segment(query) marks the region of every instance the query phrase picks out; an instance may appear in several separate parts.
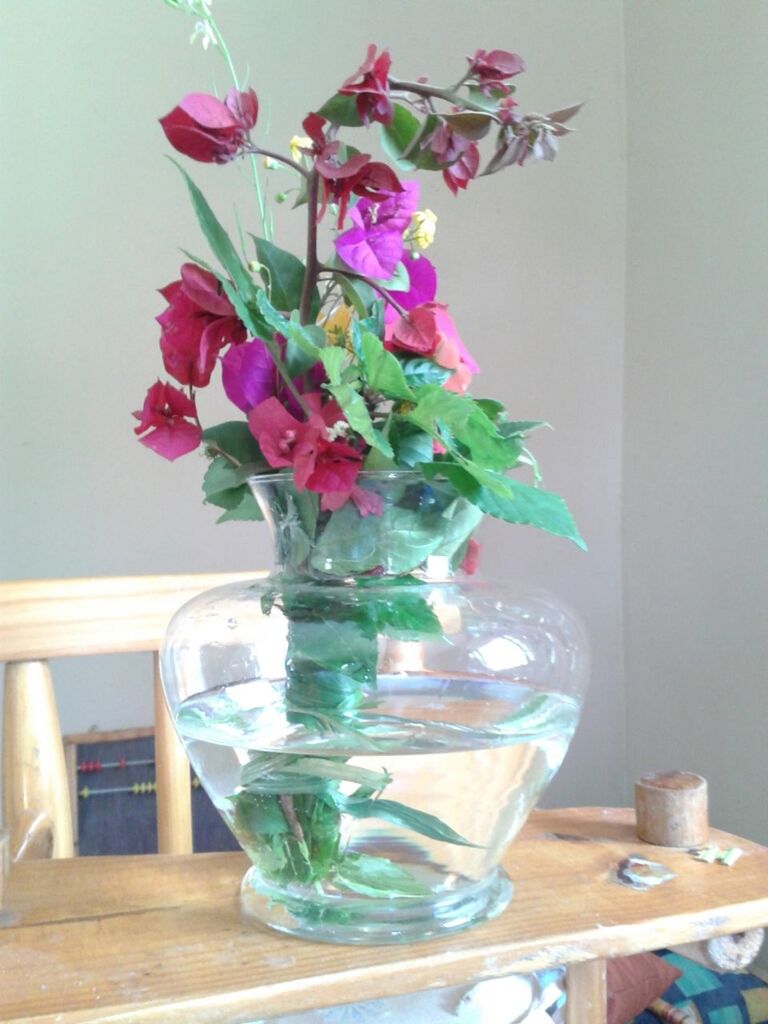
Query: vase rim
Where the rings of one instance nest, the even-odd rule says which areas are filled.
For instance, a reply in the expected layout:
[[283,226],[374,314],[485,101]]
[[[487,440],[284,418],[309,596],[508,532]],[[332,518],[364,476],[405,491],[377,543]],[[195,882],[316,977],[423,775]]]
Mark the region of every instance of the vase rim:
[[[411,468],[374,470],[362,469],[357,474],[356,481],[412,478],[426,481],[425,477],[419,470]],[[281,469],[269,472],[255,473],[247,477],[247,481],[251,483],[265,484],[271,481],[293,479],[294,474],[292,469]]]

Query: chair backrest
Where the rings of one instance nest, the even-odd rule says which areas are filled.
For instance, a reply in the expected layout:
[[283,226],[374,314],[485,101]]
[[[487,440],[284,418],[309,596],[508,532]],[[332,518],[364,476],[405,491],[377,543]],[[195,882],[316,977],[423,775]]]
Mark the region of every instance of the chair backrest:
[[204,590],[230,582],[266,575],[263,571],[248,573],[48,580],[0,582],[0,661],[6,662],[3,725],[2,794],[4,824],[11,829],[11,851],[19,856],[74,856],[71,809],[64,752],[49,660],[62,657],[131,652],[153,652],[158,840],[159,853],[192,853],[192,832],[188,761],[178,740],[163,697],[159,671],[158,651],[169,619],[183,603]]

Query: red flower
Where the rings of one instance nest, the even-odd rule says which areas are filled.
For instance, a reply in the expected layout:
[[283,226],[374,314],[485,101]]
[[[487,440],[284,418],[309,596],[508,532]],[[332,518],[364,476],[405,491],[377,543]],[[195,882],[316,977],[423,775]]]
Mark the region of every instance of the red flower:
[[325,119],[317,113],[311,113],[304,119],[303,126],[312,143],[311,152],[315,159],[315,167],[322,180],[323,194],[318,219],[322,217],[329,201],[337,202],[339,209],[337,228],[342,226],[350,196],[354,194],[381,202],[404,190],[394,172],[385,164],[371,161],[370,154],[357,153],[341,163],[340,158],[341,142],[328,137],[324,131]]
[[475,78],[483,92],[489,92],[495,90],[509,91],[509,87],[505,84],[505,80],[525,71],[525,63],[519,55],[501,50],[486,51],[479,49],[472,58],[467,58],[470,66],[469,71],[470,76]]
[[150,430],[144,437],[139,438],[140,442],[165,458],[172,461],[198,447],[202,432],[198,422],[195,402],[178,388],[158,380],[147,392],[142,409],[133,412],[133,416],[140,421],[134,432],[138,435]]
[[353,494],[356,479],[362,463],[362,453],[344,442],[330,439],[329,427],[347,426],[342,413],[334,400],[322,405],[322,396],[317,392],[302,396],[311,411],[309,421],[303,422],[293,417],[275,397],[270,397],[251,410],[248,419],[249,428],[256,439],[267,462],[274,468],[292,467],[297,488],[317,492],[322,495],[321,506],[322,510],[334,510],[342,506]]
[[470,180],[475,177],[479,168],[480,156],[478,148],[474,143],[470,143],[467,149],[454,164],[443,170],[442,175],[445,182],[452,193],[456,195],[459,189],[466,189]]
[[[392,121],[393,110],[388,87],[388,75],[391,64],[391,59],[387,51],[383,51],[376,57],[376,45],[370,44],[365,60],[358,70],[345,81],[338,92],[343,95],[353,95],[357,97],[356,103],[358,112],[364,124],[369,125],[370,119],[387,125]],[[358,82],[354,82],[358,77],[362,79]]]
[[478,569],[482,547],[476,540],[469,538],[466,550],[463,560],[460,564],[460,570],[469,575],[473,575]]
[[173,282],[159,291],[170,305],[157,319],[162,328],[160,346],[166,371],[180,383],[201,387],[208,385],[219,351],[229,343],[238,344],[246,339],[246,331],[214,275],[192,263],[187,263],[181,267],[181,280]]
[[193,159],[203,162],[225,163],[235,158],[246,142],[248,132],[256,123],[258,112],[258,100],[254,91],[240,92],[230,88],[225,102],[207,94],[195,93],[186,95],[177,107],[159,121],[169,142],[176,150]]
[[442,122],[425,141],[425,143],[443,167],[443,179],[455,196],[459,189],[465,189],[471,179],[475,177],[479,168],[480,154],[476,144],[457,132],[448,123]]

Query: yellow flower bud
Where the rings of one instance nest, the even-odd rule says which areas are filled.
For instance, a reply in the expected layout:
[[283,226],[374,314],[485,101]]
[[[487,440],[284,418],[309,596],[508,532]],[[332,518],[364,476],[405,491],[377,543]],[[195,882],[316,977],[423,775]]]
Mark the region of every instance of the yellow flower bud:
[[426,209],[422,211],[417,211],[412,215],[411,224],[411,239],[416,246],[422,250],[426,249],[433,243],[435,236],[437,216],[430,210]]
[[294,136],[290,141],[290,148],[291,158],[296,162],[300,162],[303,155],[304,155],[301,151],[302,148],[311,148],[312,144],[312,140],[310,138],[303,136]]
[[338,304],[328,316],[319,318],[321,325],[325,331],[329,345],[341,345],[348,348],[350,326],[352,317],[350,308],[344,304]]

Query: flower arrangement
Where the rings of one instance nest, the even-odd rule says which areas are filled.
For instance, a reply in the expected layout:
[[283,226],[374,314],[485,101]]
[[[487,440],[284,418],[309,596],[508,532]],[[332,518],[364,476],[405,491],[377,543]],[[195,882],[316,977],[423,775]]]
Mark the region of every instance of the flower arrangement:
[[[518,54],[499,49],[474,51],[450,88],[393,77],[390,54],[371,45],[361,65],[326,103],[308,114],[287,155],[266,150],[258,142],[259,102],[255,90],[242,87],[208,0],[164,0],[196,17],[194,36],[225,56],[234,80],[224,99],[202,93],[189,93],[159,122],[171,147],[196,162],[221,164],[250,159],[261,220],[261,234],[236,246],[193,180],[180,168],[216,265],[189,255],[177,279],[160,291],[168,306],[158,317],[163,365],[175,383],[158,381],[148,389],[135,431],[142,444],[171,461],[201,447],[210,460],[204,481],[205,500],[223,510],[219,521],[262,518],[246,480],[257,473],[291,471],[297,491],[317,496],[319,516],[353,506],[361,519],[382,513],[381,497],[366,486],[360,471],[408,469],[446,483],[481,511],[510,522],[530,524],[584,545],[563,499],[541,488],[537,465],[527,445],[527,435],[542,423],[511,420],[499,401],[474,397],[474,379],[479,370],[438,290],[436,268],[424,253],[435,237],[436,215],[421,206],[415,172],[438,172],[453,196],[475,185],[475,179],[538,160],[552,160],[578,106],[543,115],[519,112],[514,83],[526,68]],[[295,176],[294,208],[306,208],[306,248],[300,257],[277,246],[260,176],[285,167]],[[219,371],[225,395],[243,417],[204,428],[198,415],[198,396]],[[347,128],[377,127],[387,163],[343,140]],[[530,484],[506,475],[520,466],[534,473]],[[331,229],[327,253],[320,255],[320,225]],[[480,146],[490,142],[490,153],[483,159]]]

